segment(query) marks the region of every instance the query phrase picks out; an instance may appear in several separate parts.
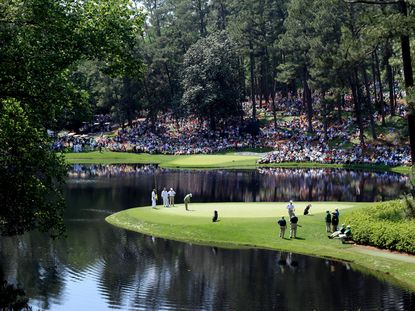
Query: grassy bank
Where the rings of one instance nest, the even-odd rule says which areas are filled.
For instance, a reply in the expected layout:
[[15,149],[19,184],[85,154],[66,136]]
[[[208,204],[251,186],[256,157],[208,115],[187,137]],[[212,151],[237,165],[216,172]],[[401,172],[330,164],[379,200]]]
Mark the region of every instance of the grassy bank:
[[131,164],[135,163],[146,164],[158,164],[162,167],[169,168],[245,168],[268,167],[303,168],[339,168],[356,169],[378,171],[390,171],[405,174],[410,174],[410,167],[403,166],[395,167],[391,167],[379,165],[357,165],[335,164],[326,164],[307,162],[298,163],[293,162],[270,164],[257,164],[256,161],[260,158],[260,154],[256,154],[229,152],[220,154],[204,155],[183,155],[177,156],[173,155],[147,154],[139,154],[119,152],[90,152],[86,153],[66,153],[65,157],[68,163],[93,164]]
[[[200,244],[239,248],[244,247],[256,247],[294,252],[313,256],[337,259],[351,262],[362,270],[369,269],[371,273],[382,272],[381,276],[415,291],[415,257],[379,251],[367,250],[358,246],[347,244],[343,244],[337,239],[331,240],[326,237],[324,219],[324,211],[339,208],[341,213],[340,221],[352,211],[371,206],[374,203],[324,202],[314,202],[311,211],[311,215],[299,217],[298,239],[281,239],[277,236],[279,231],[276,221],[279,216],[286,215],[286,203],[194,203],[190,205],[191,211],[186,212],[182,204],[172,208],[160,208],[155,210],[148,207],[130,209],[112,215],[106,218],[108,222],[116,226],[150,235],[176,240]],[[221,221],[217,223],[210,222],[214,210],[218,210]],[[300,215],[306,203],[296,202]]]

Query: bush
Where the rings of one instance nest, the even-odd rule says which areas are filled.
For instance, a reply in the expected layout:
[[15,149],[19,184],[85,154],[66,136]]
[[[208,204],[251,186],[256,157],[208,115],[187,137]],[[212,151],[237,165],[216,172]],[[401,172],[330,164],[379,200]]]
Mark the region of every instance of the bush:
[[412,234],[415,227],[415,219],[407,217],[405,212],[406,206],[404,202],[396,200],[380,203],[375,206],[359,210],[351,213],[344,221],[352,226],[353,238],[355,242],[359,244],[375,246],[381,248],[405,252],[415,254],[415,236]]

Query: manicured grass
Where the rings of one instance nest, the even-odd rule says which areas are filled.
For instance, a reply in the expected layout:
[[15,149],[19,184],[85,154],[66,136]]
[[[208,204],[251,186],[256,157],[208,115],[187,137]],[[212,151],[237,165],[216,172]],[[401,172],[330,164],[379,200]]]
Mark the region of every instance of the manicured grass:
[[[333,210],[337,207],[341,211],[340,220],[353,210],[370,206],[374,203],[332,202],[312,202],[311,215],[302,216],[302,211],[307,202],[296,202],[299,218],[298,239],[282,239],[278,237],[279,231],[276,221],[282,215],[287,216],[286,203],[235,203],[190,203],[190,211],[186,211],[181,203],[175,207],[152,209],[148,207],[130,209],[112,215],[106,218],[108,222],[116,226],[150,235],[181,241],[190,242],[205,245],[212,245],[235,248],[248,247],[256,247],[280,250],[320,257],[332,258],[352,262],[358,268],[363,270],[368,269],[371,273],[382,272],[381,276],[415,291],[415,257],[411,256],[362,249],[362,247],[349,244],[342,244],[338,239],[328,240],[325,230],[324,215],[325,210]],[[216,223],[210,222],[214,210],[218,210],[220,222]]]
[[173,160],[175,156],[164,155],[138,154],[122,152],[94,152],[72,153],[64,153],[67,163],[92,164],[131,164],[135,163],[148,164],[159,164],[163,162],[167,162]]
[[335,164],[326,164],[307,162],[289,162],[269,164],[257,164],[256,162],[260,157],[260,155],[246,155],[231,151],[226,153],[207,155],[179,155],[141,154],[118,152],[106,152],[66,153],[65,157],[68,163],[91,164],[131,164],[135,163],[146,164],[158,164],[162,167],[169,168],[245,168],[268,167],[303,168],[337,168],[356,169],[378,171],[390,171],[409,175],[411,168],[406,166],[391,167],[379,165],[357,165]]

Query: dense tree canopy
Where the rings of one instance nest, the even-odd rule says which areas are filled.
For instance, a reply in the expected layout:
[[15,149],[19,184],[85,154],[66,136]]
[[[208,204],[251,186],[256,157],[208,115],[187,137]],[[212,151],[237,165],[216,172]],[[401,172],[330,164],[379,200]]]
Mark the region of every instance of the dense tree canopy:
[[141,59],[138,55],[137,41],[142,30],[143,16],[141,11],[133,8],[128,0],[95,1],[62,0],[5,0],[0,3],[0,169],[0,232],[5,235],[21,234],[25,231],[37,228],[55,235],[62,232],[62,209],[63,203],[59,188],[65,174],[65,167],[59,156],[52,152],[46,130],[56,128],[58,121],[67,118],[76,111],[83,112],[88,109],[87,101],[90,94],[76,83],[72,76],[79,64],[87,60],[99,61],[99,70],[112,77],[122,77],[135,76],[141,71],[142,65]]
[[33,127],[19,102],[11,100],[1,100],[0,114],[0,201],[2,205],[0,212],[0,232],[5,235],[12,235],[21,234],[36,227],[42,231],[50,231],[52,235],[60,235],[63,231],[62,216],[64,203],[59,187],[63,183],[66,173],[65,166],[62,158],[57,156],[50,151],[49,141],[40,129]]
[[[252,117],[256,118],[256,107],[260,101],[269,100],[275,108],[275,94],[301,91],[309,123],[309,132],[313,130],[311,122],[318,110],[327,127],[335,115],[341,116],[341,99],[347,94],[353,95],[356,123],[360,131],[360,139],[363,144],[365,127],[369,124],[373,138],[377,137],[373,117],[376,110],[382,117],[383,122],[387,113],[396,114],[393,88],[398,82],[408,93],[412,90],[406,81],[412,74],[412,69],[405,70],[414,58],[409,45],[401,46],[402,38],[411,38],[414,32],[413,1],[313,1],[248,0],[194,1],[187,0],[173,1],[152,0],[143,2],[149,14],[145,34],[145,47],[152,46],[152,53],[147,55],[145,62],[151,70],[158,63],[157,75],[158,99],[148,107],[160,111],[176,107],[183,94],[182,84],[178,83],[183,75],[183,57],[190,46],[200,38],[219,30],[224,30],[235,43],[240,64],[246,68],[241,80],[242,94],[252,102]],[[316,93],[330,96],[331,100],[314,103],[311,96]],[[388,103],[385,99],[384,92],[390,92]],[[378,90],[374,90],[370,85],[377,85]],[[193,14],[184,14],[185,9]],[[274,121],[277,125],[274,111]]]
[[200,40],[189,48],[184,58],[184,68],[183,85],[184,91],[182,103],[186,110],[204,120],[205,119],[209,120],[213,129],[217,120],[227,117],[241,115],[242,111],[239,105],[240,95],[240,68],[235,46],[223,31],[209,36]]

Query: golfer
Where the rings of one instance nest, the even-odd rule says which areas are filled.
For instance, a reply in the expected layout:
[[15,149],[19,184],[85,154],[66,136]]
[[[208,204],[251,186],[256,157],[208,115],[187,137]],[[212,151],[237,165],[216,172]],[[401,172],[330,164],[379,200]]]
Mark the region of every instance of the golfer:
[[190,193],[186,195],[184,199],[185,208],[188,212],[189,208],[188,210],[188,205],[190,202],[191,197],[192,199],[192,194]]

